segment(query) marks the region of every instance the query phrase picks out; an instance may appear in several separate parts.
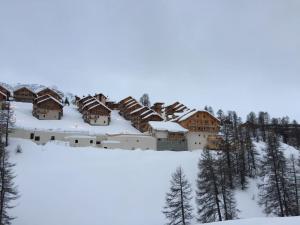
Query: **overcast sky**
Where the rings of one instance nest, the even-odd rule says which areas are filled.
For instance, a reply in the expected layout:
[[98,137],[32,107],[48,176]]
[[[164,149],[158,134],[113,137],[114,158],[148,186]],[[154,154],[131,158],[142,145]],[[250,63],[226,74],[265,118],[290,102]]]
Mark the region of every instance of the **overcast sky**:
[[152,101],[163,101],[168,102],[179,100],[191,107],[202,108],[206,105],[211,105],[216,110],[220,108],[236,110],[243,116],[252,110],[256,111],[265,110],[275,117],[287,115],[300,121],[300,0],[139,0],[0,0],[0,81],[9,83],[24,82],[58,86],[62,90],[82,94],[102,92],[117,100],[128,95],[139,97],[145,92],[149,93]]

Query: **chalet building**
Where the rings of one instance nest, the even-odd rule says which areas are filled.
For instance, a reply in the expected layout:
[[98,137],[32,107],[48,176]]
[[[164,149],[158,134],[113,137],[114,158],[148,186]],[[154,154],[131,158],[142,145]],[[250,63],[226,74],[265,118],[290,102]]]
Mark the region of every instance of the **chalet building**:
[[176,122],[189,131],[187,135],[188,144],[188,148],[189,150],[200,149],[206,148],[208,144],[208,138],[210,135],[210,140],[212,140],[214,135],[217,138],[220,128],[220,121],[215,117],[213,115],[206,111],[191,110],[191,111],[178,118],[174,121]]
[[124,117],[125,117],[125,113],[128,108],[133,106],[137,106],[139,104],[135,99],[131,99],[129,100],[125,102],[124,102],[120,108],[119,114],[123,116]]
[[104,94],[100,93],[98,95],[97,93],[94,97],[99,100],[99,101],[105,105],[106,105],[107,99],[107,98]]
[[189,109],[185,106],[186,105],[179,103],[181,102],[176,102],[172,104],[165,107],[165,114],[166,120],[169,120],[174,119],[176,114],[178,113],[182,113],[187,110]]
[[6,88],[2,85],[0,85],[0,102],[3,97],[4,96],[5,96],[7,101],[8,101],[11,96],[11,92]]
[[156,102],[156,104],[155,102],[151,108],[153,110],[159,114],[162,115],[163,111],[163,107],[164,103],[160,102]]
[[188,132],[188,130],[182,127],[177,123],[171,122],[164,122],[150,121],[149,124],[149,132],[152,136],[156,138],[157,142],[155,143],[157,144],[156,149],[159,150],[185,151],[188,150],[188,146],[186,136]]
[[146,111],[149,111],[150,109],[148,107],[144,106],[140,108],[138,108],[135,110],[129,113],[128,118],[132,123],[133,125],[134,123],[134,122],[136,119],[137,118],[143,113]]
[[152,121],[163,121],[163,118],[157,113],[152,110],[149,110],[152,112],[148,113],[149,112],[145,113],[139,117],[138,122],[136,125],[136,128],[142,132],[144,133],[145,132],[149,131],[149,122]]
[[136,128],[139,129],[142,118],[148,115],[149,115],[154,112],[154,111],[147,107],[145,108],[141,111],[137,111],[139,112],[133,117],[132,118],[131,123],[132,121],[132,125]]
[[15,101],[20,102],[31,102],[31,104],[36,97],[37,99],[37,95],[34,91],[27,87],[21,87],[17,89],[13,92],[13,93]]
[[40,90],[36,93],[38,97],[46,95],[49,95],[55,98],[56,99],[61,102],[62,100],[62,96],[56,91],[52,89],[48,88],[44,88]]
[[0,92],[0,102],[4,102],[8,100],[8,96],[4,93],[1,91]]
[[86,101],[90,99],[92,99],[94,98],[90,95],[87,96],[82,98],[78,101],[77,105],[79,109],[83,106]]
[[106,101],[106,105],[109,109],[114,110],[119,110],[120,109],[119,105],[120,104],[113,101]]
[[97,100],[97,102],[94,102],[90,104],[84,109],[84,113],[83,117],[84,121],[90,124],[90,125],[103,126],[107,126],[110,124],[111,118],[111,110],[107,107],[101,102]]
[[32,115],[41,120],[59,120],[62,118],[63,114],[63,106],[61,102],[55,98],[50,95],[46,95],[36,98],[33,102],[33,108]]
[[123,115],[124,113],[124,117],[126,120],[130,120],[131,115],[131,111],[132,112],[138,109],[143,108],[143,106],[141,104],[137,103],[133,104],[132,104],[126,108],[125,109]]
[[121,115],[121,111],[123,111],[125,106],[129,103],[133,101],[133,100],[136,101],[135,99],[130,96],[125,98],[119,102],[119,107],[120,113]]
[[83,113],[82,112],[84,107],[90,103],[97,101],[100,102],[100,101],[93,97],[89,98],[82,102],[81,106],[78,108],[79,112]]

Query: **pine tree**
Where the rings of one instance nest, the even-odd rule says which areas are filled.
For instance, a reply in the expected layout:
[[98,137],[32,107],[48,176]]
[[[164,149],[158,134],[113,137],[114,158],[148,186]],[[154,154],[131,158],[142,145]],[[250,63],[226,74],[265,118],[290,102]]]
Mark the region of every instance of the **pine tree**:
[[7,150],[5,148],[4,143],[1,142],[0,145],[0,225],[10,225],[14,217],[10,216],[8,212],[9,209],[13,208],[12,201],[16,200],[18,196],[18,193],[13,181],[15,177],[13,173],[13,170],[14,164],[10,163],[9,160],[9,154]]
[[183,172],[182,168],[178,167],[173,175],[172,175],[170,191],[166,195],[166,205],[163,210],[164,215],[168,220],[167,225],[189,225],[193,217],[192,214],[193,209],[190,202],[192,198],[191,194],[192,192],[191,186]]
[[292,194],[288,187],[290,187],[290,183],[288,178],[286,160],[284,155],[280,146],[279,138],[273,133],[269,133],[267,137],[267,146],[261,164],[261,172],[262,182],[259,186],[260,190],[260,205],[264,206],[264,210],[266,214],[272,214],[277,215],[283,217],[292,215],[292,210],[289,204]]
[[13,110],[11,109],[10,102],[6,102],[5,104],[5,108],[2,110],[0,110],[0,129],[1,137],[5,139],[5,146],[8,146],[8,137],[12,130],[11,130],[14,125],[13,114]]
[[258,167],[256,162],[258,161],[258,155],[259,155],[253,143],[251,138],[250,131],[247,129],[245,129],[245,137],[244,135],[245,141],[245,146],[247,157],[246,155],[247,161],[247,174],[248,176],[253,178],[256,177]]
[[149,96],[146,92],[145,95],[144,93],[140,99],[140,103],[145,106],[150,107],[151,105]]
[[289,161],[289,165],[291,181],[291,186],[289,186],[291,192],[293,193],[291,200],[293,201],[288,203],[292,206],[292,215],[295,216],[299,216],[300,214],[300,209],[299,194],[300,194],[298,190],[300,189],[300,184],[298,179],[299,179],[298,175],[299,171],[299,168],[297,168],[297,164],[295,156],[292,154],[290,157]]
[[219,181],[217,176],[217,172],[216,163],[211,154],[207,149],[202,154],[198,164],[198,168],[199,170],[197,180],[196,202],[197,206],[197,212],[198,216],[197,220],[202,223],[208,223],[218,221],[222,221],[222,215],[220,195],[219,188]]
[[232,190],[228,181],[228,176],[225,169],[226,167],[226,160],[217,157],[213,155],[207,150],[202,153],[201,158],[198,165],[199,171],[197,180],[197,184],[196,199],[197,207],[198,221],[202,223],[206,223],[225,220],[229,220],[237,218],[237,212],[235,199]]

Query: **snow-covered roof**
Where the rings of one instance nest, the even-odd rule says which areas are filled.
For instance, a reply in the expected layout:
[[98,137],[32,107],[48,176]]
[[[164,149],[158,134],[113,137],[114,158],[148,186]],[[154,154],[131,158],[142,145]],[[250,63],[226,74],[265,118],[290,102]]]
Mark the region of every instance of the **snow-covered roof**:
[[39,104],[48,100],[51,100],[57,103],[61,106],[63,107],[62,103],[55,98],[50,95],[49,94],[47,98],[44,98],[37,102],[37,104]]
[[88,111],[92,110],[93,109],[96,107],[100,106],[99,105],[105,108],[110,112],[111,112],[111,109],[110,109],[101,102],[99,101],[97,102],[99,103],[89,108]]
[[150,121],[149,124],[154,130],[162,131],[177,132],[188,132],[188,130],[184,128],[180,125],[178,123],[167,121],[169,122],[159,121]]
[[[134,103],[136,104],[132,104],[128,107],[126,108],[129,109],[137,105],[141,105],[139,103]],[[143,106],[139,106],[141,107]]]
[[149,108],[145,106],[146,107],[142,107],[135,110],[130,113],[131,114],[133,114],[142,110],[146,108]]
[[185,120],[189,118],[199,112],[204,112],[210,115],[214,118],[219,121],[219,119],[217,118],[209,112],[204,110],[192,110],[190,111],[184,115],[178,118],[177,121],[180,122]]
[[129,99],[124,102],[125,105],[134,100],[134,101],[136,100],[131,97],[129,97]]
[[6,97],[7,99],[7,95],[1,91],[0,90],[0,94]]
[[137,104],[136,100],[133,99],[133,100],[129,102],[126,104],[125,103],[125,108],[129,108],[127,107],[134,105],[136,102]]
[[82,110],[94,103],[96,102],[99,103],[101,102],[95,98],[91,101],[90,101],[83,105]]

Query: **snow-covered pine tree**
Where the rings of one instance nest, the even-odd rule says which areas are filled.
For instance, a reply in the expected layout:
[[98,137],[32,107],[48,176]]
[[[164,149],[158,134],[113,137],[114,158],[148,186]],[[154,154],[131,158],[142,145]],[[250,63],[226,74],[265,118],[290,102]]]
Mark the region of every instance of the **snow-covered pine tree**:
[[252,178],[256,177],[257,173],[257,167],[258,155],[259,155],[254,145],[252,140],[250,131],[249,129],[245,129],[244,137],[246,153],[247,154],[246,159],[247,157],[247,172],[248,176]]
[[198,171],[197,181],[196,200],[197,208],[197,212],[198,216],[197,217],[198,222],[203,223],[208,223],[218,221],[222,221],[222,215],[220,195],[219,187],[219,181],[217,173],[216,163],[209,150],[205,150],[201,155],[198,165],[199,173]]
[[18,198],[18,193],[13,181],[15,176],[14,177],[13,170],[14,164],[10,163],[9,160],[9,154],[5,147],[4,143],[0,140],[0,225],[10,225],[14,217],[10,216],[8,210],[12,208],[13,207],[12,202]]
[[287,170],[286,159],[280,146],[279,137],[273,133],[267,133],[267,146],[265,149],[265,153],[261,162],[261,174],[262,182],[259,186],[260,192],[260,199],[259,203],[263,206],[266,214],[272,214],[277,215],[283,217],[292,215],[292,208],[289,203],[291,200],[292,195],[291,190],[287,187],[291,186],[290,182],[288,178]]
[[193,217],[192,213],[193,209],[191,204],[192,194],[191,196],[192,190],[191,185],[184,174],[182,168],[178,167],[175,172],[172,176],[171,183],[170,191],[166,195],[166,204],[163,210],[163,212],[168,221],[166,224],[169,225],[189,225]]

